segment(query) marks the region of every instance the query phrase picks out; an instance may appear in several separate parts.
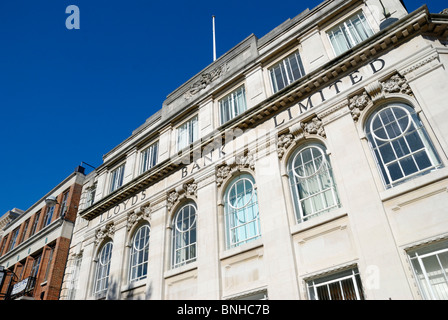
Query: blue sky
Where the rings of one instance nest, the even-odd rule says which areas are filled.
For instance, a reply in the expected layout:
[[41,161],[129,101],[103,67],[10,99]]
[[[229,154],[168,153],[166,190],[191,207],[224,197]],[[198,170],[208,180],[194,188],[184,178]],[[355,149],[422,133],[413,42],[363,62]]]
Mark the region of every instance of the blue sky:
[[[97,167],[102,163],[102,156],[124,140],[153,113],[160,109],[165,97],[212,62],[212,15],[216,15],[216,37],[218,58],[252,33],[260,38],[289,18],[293,18],[307,8],[312,9],[323,0],[296,1],[292,0],[273,1],[217,0],[213,1],[83,0],[0,0],[0,109],[0,167],[2,172],[0,190],[0,216],[15,207],[26,210],[72,172],[82,161]],[[65,12],[68,5],[76,5],[80,10],[80,29],[67,30],[65,23],[68,16]],[[429,1],[430,12],[437,13],[448,6],[442,1]],[[405,0],[409,12],[421,7],[426,1]]]

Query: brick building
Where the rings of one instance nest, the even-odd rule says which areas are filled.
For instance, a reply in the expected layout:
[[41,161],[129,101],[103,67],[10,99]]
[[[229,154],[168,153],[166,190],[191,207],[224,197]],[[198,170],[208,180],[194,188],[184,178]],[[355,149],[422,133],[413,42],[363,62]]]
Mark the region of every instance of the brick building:
[[0,241],[0,273],[3,269],[3,283],[0,289],[0,299],[23,299],[46,300],[58,300],[63,279],[72,232],[77,213],[83,183],[85,176],[83,167],[77,167],[75,171],[55,187],[27,210],[16,217],[3,227],[3,236]]

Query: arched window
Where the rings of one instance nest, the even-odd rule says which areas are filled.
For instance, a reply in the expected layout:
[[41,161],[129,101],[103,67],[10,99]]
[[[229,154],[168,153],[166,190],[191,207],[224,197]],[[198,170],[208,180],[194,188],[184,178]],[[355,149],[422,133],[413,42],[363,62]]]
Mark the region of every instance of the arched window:
[[196,206],[193,202],[189,202],[181,207],[176,213],[173,220],[172,231],[172,268],[173,268],[192,262],[196,260]]
[[255,182],[252,176],[248,174],[241,174],[232,180],[226,190],[224,196],[224,202],[227,248],[232,248],[259,238],[261,234],[260,229],[257,193],[255,186]]
[[98,255],[98,259],[96,269],[95,285],[94,289],[94,293],[98,295],[103,294],[107,291],[109,282],[110,265],[113,246],[112,241],[105,243]]
[[432,145],[425,129],[414,109],[408,105],[401,103],[391,103],[372,114],[369,118],[366,124],[366,133],[368,141],[380,170],[384,182],[387,188],[394,186],[410,178],[420,174],[426,173],[440,166],[440,161]]
[[149,249],[150,228],[149,225],[145,224],[138,229],[135,233],[132,240],[130,258],[130,282],[137,281],[146,278],[147,274],[148,257]]
[[329,159],[326,154],[325,147],[319,144],[311,144],[298,149],[293,153],[289,159],[288,166],[288,173],[295,210],[298,223],[300,223],[318,215],[329,211],[339,206],[339,200],[335,184]]

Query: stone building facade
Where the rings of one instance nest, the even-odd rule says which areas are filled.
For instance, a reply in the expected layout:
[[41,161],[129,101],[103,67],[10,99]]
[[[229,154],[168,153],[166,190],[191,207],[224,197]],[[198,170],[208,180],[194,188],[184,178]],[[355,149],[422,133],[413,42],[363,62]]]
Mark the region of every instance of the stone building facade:
[[423,299],[447,299],[448,204],[448,129],[447,14],[431,14],[425,5],[409,14],[400,0],[337,1],[329,0],[288,20],[260,39],[251,35],[169,95],[160,109],[126,139],[103,157],[103,164],[87,177],[84,184],[61,295],[61,299]]
[[[0,299],[17,300],[59,300],[74,224],[77,214],[84,178],[84,168],[78,167],[72,174],[62,181],[38,201],[25,211],[15,209],[10,211],[17,211],[16,217],[3,227],[4,236],[0,241],[0,265],[3,269],[3,284],[0,288]],[[48,203],[47,199],[53,200]]]

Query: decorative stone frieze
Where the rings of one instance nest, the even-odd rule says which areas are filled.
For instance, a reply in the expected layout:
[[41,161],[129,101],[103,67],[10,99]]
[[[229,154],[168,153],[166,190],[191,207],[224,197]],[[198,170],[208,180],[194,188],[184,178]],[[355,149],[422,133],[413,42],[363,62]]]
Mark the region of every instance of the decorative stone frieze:
[[184,95],[185,99],[189,99],[204,89],[211,83],[223,75],[228,69],[229,68],[227,64],[223,64],[209,72],[201,74],[200,79],[196,81],[192,84],[190,88]]
[[289,147],[294,141],[294,135],[290,133],[286,133],[279,136],[277,142],[277,147],[278,157],[281,159],[284,155],[286,151]]
[[375,102],[380,99],[385,98],[387,94],[399,93],[408,95],[413,96],[412,90],[404,77],[399,74],[395,74],[384,81],[380,82],[376,81],[366,86],[363,92],[350,98],[348,106],[351,112],[353,120],[357,122],[362,112],[370,103]]
[[238,171],[242,169],[249,169],[253,171],[255,170],[255,159],[253,155],[246,152],[245,154],[236,156],[232,159],[228,160],[225,164],[218,166],[216,172],[216,183],[219,188],[225,180],[233,174],[233,172]]
[[167,206],[168,210],[170,210],[180,201],[185,198],[196,198],[197,194],[197,187],[198,187],[197,183],[193,180],[192,182],[184,183],[183,185],[179,186],[173,191],[170,192],[167,199]]
[[431,63],[435,60],[438,60],[439,58],[439,54],[437,53],[435,53],[421,60],[410,67],[409,67],[404,70],[399,72],[403,75],[404,76],[405,76],[413,72],[426,65]]
[[128,231],[137,223],[143,219],[150,221],[151,217],[151,214],[152,210],[150,204],[146,204],[129,213],[127,221],[127,229]]
[[301,125],[303,129],[303,131],[307,134],[313,134],[318,135],[325,138],[326,134],[323,126],[323,122],[317,117],[313,117],[311,120],[306,123],[302,123]]
[[95,237],[94,243],[97,245],[102,242],[105,238],[112,238],[115,232],[115,226],[113,222],[110,223],[105,225],[100,228],[101,229],[96,230]]
[[349,104],[348,106],[351,112],[353,120],[357,122],[360,116],[362,111],[364,110],[371,101],[371,99],[369,95],[368,95],[366,91],[363,91],[362,93],[353,97],[349,99]]
[[413,94],[411,89],[405,78],[398,74],[396,74],[392,76],[392,77],[385,81],[381,83],[383,89],[385,93],[399,93],[406,94],[412,96]]
[[216,182],[219,188],[223,182],[230,174],[231,170],[230,166],[226,165],[219,166],[217,169],[216,176]]
[[319,117],[315,116],[312,119],[306,122],[300,122],[294,125],[289,128],[289,133],[286,133],[279,136],[277,142],[277,148],[278,158],[282,159],[288,148],[295,142],[310,135],[317,135],[326,138],[326,134],[324,128],[322,120]]

